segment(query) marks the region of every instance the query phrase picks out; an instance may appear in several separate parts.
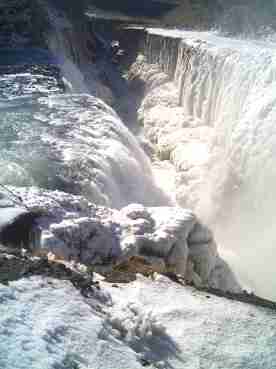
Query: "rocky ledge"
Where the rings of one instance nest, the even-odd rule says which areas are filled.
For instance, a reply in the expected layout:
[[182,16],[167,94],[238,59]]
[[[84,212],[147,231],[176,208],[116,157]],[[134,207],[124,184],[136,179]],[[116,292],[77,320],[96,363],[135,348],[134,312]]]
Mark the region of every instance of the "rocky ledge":
[[93,266],[88,266],[73,261],[69,262],[64,260],[58,259],[52,254],[45,256],[37,257],[25,250],[15,249],[0,245],[0,284],[9,285],[11,282],[36,276],[70,282],[84,297],[88,298],[101,289],[106,283],[110,283],[112,287],[118,287],[122,283],[130,283],[136,280],[139,274],[153,281],[158,280],[161,275],[169,279],[172,283],[176,283],[184,288],[194,287],[200,292],[207,293],[206,298],[211,298],[212,295],[253,305],[270,309],[276,311],[276,302],[261,298],[251,293],[244,291],[237,293],[206,286],[195,286],[193,282],[188,282],[182,277],[162,266],[158,266],[150,263],[145,257],[139,256],[133,256],[124,261],[115,264],[107,271],[102,270],[102,274],[95,273]]
[[[133,257],[141,257],[156,271],[164,272],[168,271],[180,275],[188,282],[200,286],[206,286],[220,289],[224,291],[241,292],[240,287],[228,265],[220,258],[215,241],[211,232],[191,211],[177,207],[145,207],[139,204],[132,204],[119,210],[96,206],[89,202],[83,197],[56,191],[48,191],[35,188],[10,188],[15,198],[22,200],[24,208],[19,205],[15,205],[2,194],[2,211],[5,210],[6,218],[1,220],[0,228],[4,245],[23,245],[38,256],[52,254],[59,259],[82,263],[102,273],[109,273],[115,265],[126,261]],[[15,238],[13,234],[22,235],[22,228],[29,229],[30,237]],[[27,227],[29,213],[34,220],[32,227]],[[6,220],[9,215],[9,221]]]
[[41,46],[45,44],[43,34],[48,25],[47,20],[37,2],[33,0],[9,0],[0,2],[0,47],[24,47],[32,45],[39,45]]

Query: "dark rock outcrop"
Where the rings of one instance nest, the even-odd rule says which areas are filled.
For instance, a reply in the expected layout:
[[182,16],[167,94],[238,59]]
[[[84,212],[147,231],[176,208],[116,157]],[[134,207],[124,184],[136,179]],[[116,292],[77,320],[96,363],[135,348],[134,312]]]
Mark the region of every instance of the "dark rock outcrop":
[[[79,290],[86,298],[94,294],[96,290],[100,289],[100,285],[99,281],[93,278],[93,269],[81,265],[76,263],[71,263],[61,260],[53,259],[46,257],[35,257],[20,250],[8,248],[0,245],[0,284],[8,284],[10,282],[34,276],[39,276],[71,282],[73,286]],[[105,273],[105,281],[111,283],[116,287],[118,283],[129,283],[136,280],[137,273],[141,274],[154,280],[156,272],[164,275],[183,287],[194,284],[187,284],[180,276],[162,269],[158,270],[141,257],[132,257],[127,261],[123,262],[113,267],[112,272]],[[261,298],[251,293],[244,291],[241,293],[232,293],[208,287],[196,287],[196,290],[200,291],[206,294],[206,298],[210,298],[214,295],[231,300],[238,301],[248,304],[270,309],[276,311],[276,303],[266,299]]]
[[35,248],[40,242],[40,229],[36,225],[35,221],[41,215],[32,211],[31,211],[20,202],[20,199],[13,201],[10,200],[10,197],[0,192],[0,242],[5,245],[17,248],[25,247],[26,248]]
[[6,1],[1,1],[0,6],[0,47],[24,47],[32,45],[40,46],[44,43],[43,34],[48,25],[47,19],[43,13],[35,0],[8,0]]
[[109,0],[94,0],[87,3],[92,3],[98,7],[105,10],[120,12],[133,16],[153,17],[157,17],[171,10],[181,3],[180,1],[174,0],[142,0],[135,2],[127,0],[117,0],[116,2],[112,2]]
[[98,282],[93,282],[93,273],[86,269],[83,271],[77,264],[67,263],[63,261],[52,260],[47,257],[34,257],[29,254],[25,254],[20,250],[14,250],[0,245],[0,284],[8,284],[9,282],[18,280],[22,278],[27,278],[33,276],[38,276],[49,277],[57,279],[70,281],[76,288],[80,290],[83,295],[88,296],[90,292],[93,292],[93,288],[98,288]]

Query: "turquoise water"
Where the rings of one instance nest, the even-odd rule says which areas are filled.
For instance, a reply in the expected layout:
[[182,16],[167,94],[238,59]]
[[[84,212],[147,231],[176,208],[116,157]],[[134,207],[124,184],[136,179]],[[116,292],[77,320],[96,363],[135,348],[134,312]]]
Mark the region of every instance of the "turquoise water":
[[[41,183],[44,176],[32,169],[31,163],[35,161],[41,162],[46,160],[41,145],[40,139],[46,129],[45,124],[35,117],[39,110],[39,98],[62,93],[63,89],[61,78],[58,68],[54,63],[54,58],[45,50],[31,48],[26,50],[20,49],[1,49],[0,58],[0,180],[2,184],[28,185],[36,183],[38,178]],[[36,152],[34,156],[34,148]]]
[[[56,59],[45,53],[31,49],[22,54],[22,50],[8,51],[7,64],[2,61],[0,71],[0,183],[18,186],[29,186],[33,185],[43,188],[84,195],[95,203],[115,207],[121,207],[132,202],[137,202],[152,205],[167,203],[167,198],[154,186],[150,162],[136,140],[114,111],[101,100],[92,95],[84,94],[78,88],[78,93],[65,93],[63,82],[58,66],[48,61]],[[72,91],[82,75],[75,65],[67,74],[74,82],[68,81]],[[92,76],[90,81],[92,85],[100,84]]]

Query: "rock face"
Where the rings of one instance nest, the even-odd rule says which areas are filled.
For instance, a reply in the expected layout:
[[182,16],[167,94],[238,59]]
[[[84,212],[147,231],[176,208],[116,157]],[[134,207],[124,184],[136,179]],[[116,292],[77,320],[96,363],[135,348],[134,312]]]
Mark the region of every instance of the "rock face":
[[0,8],[0,47],[24,47],[32,45],[43,45],[43,32],[45,31],[45,27],[47,23],[46,19],[39,8],[37,2],[32,0],[8,0],[6,1],[1,1]]
[[[275,31],[275,20],[276,6],[274,0],[267,0],[265,3],[260,0],[232,0],[227,2],[220,0],[163,0],[159,1],[155,0],[148,1],[144,0],[134,3],[130,0],[120,0],[114,4],[107,0],[94,0],[93,2],[98,8],[103,9],[111,14],[131,15],[137,18],[136,23],[142,15],[142,20],[146,21],[147,17],[151,17],[149,22],[155,21],[167,26],[194,29],[209,29],[213,26],[218,27],[222,31],[233,34],[257,35],[260,30],[260,34],[271,26]],[[91,0],[84,0],[86,4],[91,5]]]
[[134,16],[153,17],[159,17],[163,14],[174,8],[179,4],[179,0],[171,0],[163,1],[153,0],[155,1],[142,0],[138,2],[132,2],[128,0],[119,0],[114,4],[107,0],[94,0],[93,2],[97,7],[105,10],[117,12],[121,12],[128,15]]
[[191,211],[176,207],[151,207],[147,208],[138,204],[133,204],[119,210],[96,206],[88,202],[85,198],[56,191],[46,191],[33,188],[19,190],[14,188],[15,193],[21,196],[30,211],[41,214],[36,224],[41,228],[41,246],[36,251],[40,254],[53,253],[56,257],[68,260],[72,260],[103,269],[104,265],[109,271],[112,264],[125,261],[132,257],[141,256],[156,270],[168,270],[181,275],[187,280],[199,286],[208,286],[230,291],[239,292],[240,288],[230,268],[220,259],[215,242],[211,233],[196,217]]

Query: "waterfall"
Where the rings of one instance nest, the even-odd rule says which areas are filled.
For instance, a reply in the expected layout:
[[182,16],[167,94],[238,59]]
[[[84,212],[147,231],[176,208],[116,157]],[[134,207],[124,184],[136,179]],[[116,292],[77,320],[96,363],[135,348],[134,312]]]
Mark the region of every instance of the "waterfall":
[[[245,40],[221,37],[213,33],[155,29],[149,29],[144,52],[148,63],[158,63],[163,71],[170,74],[175,90],[170,96],[170,101],[161,98],[158,107],[152,108],[149,97],[143,101],[142,110],[146,130],[155,130],[159,147],[164,141],[170,149],[170,159],[177,168],[177,190],[180,203],[191,206],[212,226],[223,250],[228,254],[229,260],[244,282],[255,289],[258,293],[275,298],[276,283],[274,266],[276,231],[275,227],[276,215],[274,208],[276,177],[275,163],[276,131],[276,92],[275,88],[276,76],[276,46],[273,42],[258,40]],[[160,89],[149,92],[150,96],[161,94]],[[170,89],[167,82],[163,88],[162,93]],[[158,108],[160,124],[155,113]],[[171,116],[165,122],[164,114]]]
[[113,110],[100,97],[107,101],[112,100],[112,92],[102,84],[98,76],[97,67],[93,62],[93,36],[88,34],[87,25],[79,23],[72,25],[70,19],[63,13],[50,6],[50,2],[37,1],[40,10],[41,22],[49,27],[43,30],[44,42],[42,46],[33,42],[24,49],[16,44],[5,49],[5,59],[1,58],[0,81],[0,107],[1,111],[0,122],[1,141],[0,152],[0,183],[18,186],[34,186],[84,195],[94,203],[119,208],[132,202],[154,205],[168,203],[166,198],[154,184],[149,160],[135,138]]

